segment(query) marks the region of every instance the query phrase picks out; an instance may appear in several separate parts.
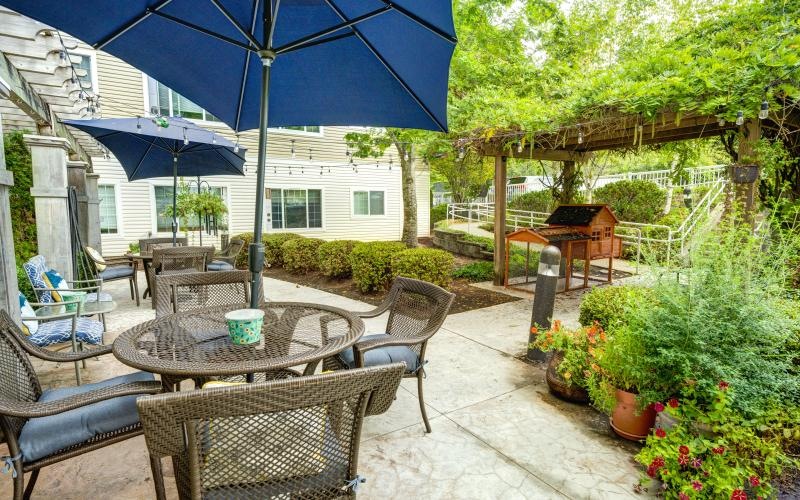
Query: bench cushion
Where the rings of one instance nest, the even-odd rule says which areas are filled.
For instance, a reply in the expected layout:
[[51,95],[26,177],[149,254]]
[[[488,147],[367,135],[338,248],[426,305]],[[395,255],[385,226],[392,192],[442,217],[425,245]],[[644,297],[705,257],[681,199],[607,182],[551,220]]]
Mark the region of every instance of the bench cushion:
[[107,281],[129,277],[133,276],[134,272],[133,268],[130,266],[113,266],[111,267],[107,267],[99,273],[99,276],[102,280]]
[[[65,448],[82,443],[100,434],[111,432],[138,423],[139,418],[136,406],[136,395],[110,399],[55,415],[31,419],[22,427],[19,443],[24,462],[31,462],[53,454]],[[43,402],[57,400],[98,389],[127,383],[154,380],[153,374],[137,372],[92,384],[44,391],[38,401]]]
[[[28,336],[29,341],[41,347],[46,347],[58,343],[69,342],[71,339],[71,333],[72,319],[64,319],[46,322],[40,322],[36,331]],[[94,345],[98,345],[102,344],[104,328],[102,323],[96,320],[81,317],[76,319],[76,339],[81,342]]]
[[208,271],[229,271],[234,270],[234,267],[230,264],[226,262],[216,260],[209,263],[207,267]]
[[[415,372],[419,367],[419,359],[417,355],[413,350],[406,346],[386,346],[369,350],[364,353],[364,367],[379,366],[399,362],[406,363],[406,372]],[[341,362],[345,364],[348,368],[355,368],[356,365],[353,348],[349,348],[338,355]],[[359,341],[365,341],[384,338],[392,338],[386,334],[375,334],[362,337]]]

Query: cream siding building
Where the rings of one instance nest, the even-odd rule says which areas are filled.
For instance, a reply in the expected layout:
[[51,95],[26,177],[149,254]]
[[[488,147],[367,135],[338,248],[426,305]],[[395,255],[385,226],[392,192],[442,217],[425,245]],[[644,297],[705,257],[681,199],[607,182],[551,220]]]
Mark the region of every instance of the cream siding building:
[[[377,160],[356,160],[358,167],[355,171],[349,163],[344,135],[355,128],[341,127],[309,127],[309,130],[270,130],[268,151],[267,192],[272,198],[265,200],[265,232],[287,231],[324,239],[397,240],[401,237],[403,218],[400,165],[397,156],[391,157],[389,148],[385,157]],[[101,187],[102,250],[107,256],[126,253],[129,244],[150,236],[168,236],[171,231],[163,216],[159,222],[159,210],[171,192],[172,179],[166,178],[128,182],[121,166],[112,157],[91,159]],[[92,82],[100,96],[102,118],[147,116],[154,105],[164,112],[182,111],[185,117],[234,141],[238,139],[229,128],[163,87],[158,88],[157,84],[139,71],[110,55],[79,48],[75,51],[90,58]],[[257,150],[257,132],[251,131],[239,135],[238,141],[247,151],[247,173],[244,177],[222,176],[202,178],[213,188],[221,192],[229,210],[229,235],[252,231],[255,202],[255,170]],[[416,181],[419,236],[429,236],[429,173],[420,161]],[[219,245],[218,239],[204,234],[202,243]],[[197,232],[188,232],[189,242],[199,243]],[[200,78],[214,77],[210,74]]]

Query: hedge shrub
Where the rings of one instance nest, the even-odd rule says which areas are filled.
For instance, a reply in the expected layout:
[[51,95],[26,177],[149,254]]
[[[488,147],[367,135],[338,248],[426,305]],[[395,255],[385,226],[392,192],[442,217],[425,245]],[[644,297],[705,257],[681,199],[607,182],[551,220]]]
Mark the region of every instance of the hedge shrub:
[[650,296],[650,290],[641,286],[625,285],[618,286],[604,286],[594,288],[584,296],[579,311],[579,321],[581,325],[588,326],[597,321],[604,329],[608,329],[618,324],[623,318],[626,308],[640,300]]
[[628,222],[645,223],[654,223],[662,214],[665,206],[667,193],[654,182],[642,180],[622,180],[602,186],[594,191],[594,200],[598,203],[608,204],[619,220]]
[[430,213],[430,223],[432,228],[439,222],[443,221],[447,219],[447,215],[448,204],[441,204],[431,208]]
[[[268,267],[278,267],[283,266],[284,262],[283,244],[290,240],[304,238],[300,235],[292,233],[274,233],[266,236],[262,239],[265,249],[265,265]],[[315,258],[313,262],[317,262]]]
[[443,250],[427,248],[412,248],[396,253],[392,258],[391,265],[393,277],[402,276],[426,281],[445,288],[449,286],[454,262],[453,254]]
[[352,275],[352,266],[350,260],[350,256],[355,245],[360,242],[349,240],[337,240],[324,243],[318,247],[317,258],[318,268],[323,275],[332,278],[343,278]]
[[291,238],[282,244],[281,251],[284,268],[291,272],[302,273],[317,269],[317,265],[318,261],[317,257],[319,248],[325,241],[313,238]]
[[483,261],[479,261],[470,263],[456,269],[452,273],[453,278],[464,278],[471,282],[479,282],[492,280],[494,276],[494,266],[493,262]]
[[235,262],[235,267],[238,269],[247,269],[249,260],[249,246],[252,242],[253,238],[253,233],[240,233],[242,234],[232,235],[229,240],[238,239],[243,241],[244,245],[241,251],[237,256]]
[[546,189],[545,190],[529,192],[513,198],[508,204],[509,209],[550,213],[557,204],[550,190]]
[[353,281],[358,287],[363,292],[385,289],[392,276],[391,267],[392,256],[407,249],[406,245],[401,242],[366,242],[356,244],[353,249],[350,260],[352,268]]

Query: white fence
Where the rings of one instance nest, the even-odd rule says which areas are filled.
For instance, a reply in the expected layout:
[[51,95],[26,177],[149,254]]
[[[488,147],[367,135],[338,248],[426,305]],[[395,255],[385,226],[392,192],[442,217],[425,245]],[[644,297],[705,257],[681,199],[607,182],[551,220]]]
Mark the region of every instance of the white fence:
[[[684,221],[676,229],[665,225],[637,223],[622,221],[616,226],[615,234],[625,242],[636,249],[636,262],[637,272],[641,257],[643,245],[651,247],[660,246],[665,253],[664,258],[667,264],[677,251],[679,255],[685,255],[691,242],[692,235],[706,221],[722,199],[726,183],[725,179],[720,177],[712,184],[710,189],[696,205]],[[448,221],[467,222],[470,233],[472,224],[494,223],[494,202],[448,204]],[[522,227],[541,227],[546,225],[544,221],[549,217],[549,213],[508,209],[506,213],[506,225],[515,229]]]
[[[725,165],[713,165],[686,169],[683,176],[675,180],[675,173],[670,170],[659,170],[613,174],[599,177],[595,183],[593,189],[599,188],[608,184],[622,180],[644,180],[653,182],[664,188],[671,187],[689,187],[712,184],[725,177]],[[508,184],[506,190],[507,201],[523,194],[548,189],[552,179],[544,176],[536,176],[525,184]],[[491,186],[485,199],[476,201],[494,202],[494,186]],[[451,202],[440,196],[441,201],[437,203],[436,194],[434,192],[434,205]],[[579,190],[585,190],[586,186],[582,184]]]

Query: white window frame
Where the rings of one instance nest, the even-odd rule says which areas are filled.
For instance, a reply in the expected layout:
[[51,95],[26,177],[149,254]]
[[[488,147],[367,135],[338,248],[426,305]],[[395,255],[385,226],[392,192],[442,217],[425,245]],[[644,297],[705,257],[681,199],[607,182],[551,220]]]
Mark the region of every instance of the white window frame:
[[[154,237],[171,236],[172,233],[171,228],[167,231],[158,231],[157,224],[157,220],[158,216],[155,193],[155,186],[173,187],[173,182],[170,178],[169,180],[148,180],[149,190],[151,221],[151,233]],[[228,218],[228,226],[230,231],[231,219],[231,188],[229,183],[208,182],[211,188],[223,188],[225,192],[224,202],[228,210],[227,216]],[[182,231],[179,217],[178,222],[178,234]],[[181,181],[179,176],[178,189],[180,189]]]
[[[387,189],[359,188],[350,187],[350,208],[351,218],[365,219],[363,218],[376,219],[385,218],[387,215]],[[368,214],[355,214],[355,201],[354,197],[356,192],[368,192],[368,209],[371,213],[371,208],[369,204],[369,193],[374,192],[383,192],[383,203],[384,207],[383,214],[374,215],[370,213]]]
[[[275,127],[269,127],[268,130],[271,134],[272,133],[287,135],[291,135],[311,137],[324,137],[324,127],[319,125],[319,132],[311,132],[303,130],[297,130]],[[311,126],[316,126],[314,125],[308,125]]]
[[70,49],[69,52],[70,56],[75,55],[89,58],[90,62],[90,67],[89,74],[92,84],[91,92],[95,95],[100,95],[100,91],[98,75],[96,51],[80,49]]
[[99,180],[98,184],[98,188],[102,186],[109,186],[113,187],[114,191],[116,215],[117,229],[116,233],[101,233],[101,238],[124,238],[124,226],[122,216],[123,212],[122,207],[123,199],[120,193],[121,182],[115,180],[111,181]]
[[[152,116],[151,108],[149,98],[149,77],[146,73],[142,72],[143,96],[143,104],[144,116]],[[198,119],[192,118],[191,121],[208,127],[213,127],[228,126],[222,121],[213,121],[202,119]],[[176,92],[170,88],[171,92],[169,95],[169,106],[170,116],[175,116],[171,114],[172,110],[172,92]],[[206,108],[202,108],[205,113],[211,113]],[[157,79],[153,78],[153,80],[159,83]]]
[[[315,228],[285,228],[285,218],[283,221],[283,227],[279,229],[273,228],[272,223],[270,222],[266,232],[277,233],[285,233],[285,232],[302,234],[305,233],[314,233],[326,231],[327,224],[326,209],[327,204],[326,197],[326,188],[318,186],[303,184],[282,184],[269,187],[272,193],[276,190],[320,190],[322,227]],[[285,199],[282,194],[283,212],[281,213],[285,214]],[[271,220],[274,221],[275,216],[274,211],[271,215]],[[269,200],[271,212],[272,197]]]

